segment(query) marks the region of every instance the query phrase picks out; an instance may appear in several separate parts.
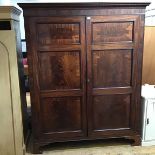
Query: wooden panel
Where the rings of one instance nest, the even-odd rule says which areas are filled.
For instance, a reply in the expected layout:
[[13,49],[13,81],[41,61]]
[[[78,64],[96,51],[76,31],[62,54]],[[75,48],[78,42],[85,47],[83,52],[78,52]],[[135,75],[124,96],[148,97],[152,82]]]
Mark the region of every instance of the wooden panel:
[[106,95],[102,96],[95,96],[93,100],[93,121],[94,119],[93,125],[95,130],[106,129],[112,129],[123,128],[127,128],[129,127],[130,107],[130,95]]
[[53,90],[58,89],[80,89],[80,55],[79,51],[66,52],[64,51],[62,52],[44,52],[39,54],[40,64],[40,85],[41,89],[49,89]]
[[[16,35],[13,29],[8,31],[4,30],[6,31],[0,31],[0,84],[0,88],[1,86],[0,93],[0,125],[1,123],[0,132],[0,155],[22,155],[24,154],[23,147],[23,128],[22,124],[21,107],[21,103],[20,93],[19,78],[18,74],[17,53],[17,44]],[[10,15],[10,8],[6,9],[6,13],[7,12],[9,11],[9,15]]]
[[100,87],[115,87],[130,86],[131,84],[131,74],[132,55],[132,51],[130,50],[109,50],[105,51],[94,51],[92,52],[93,58],[93,87],[99,88]]
[[47,98],[42,100],[41,103],[42,126],[42,130],[43,129],[45,133],[48,132],[55,132],[81,130],[82,126],[81,119],[81,101],[80,97],[62,97],[60,98]]
[[101,23],[93,23],[92,29],[93,33],[93,38],[92,42],[94,43],[105,42],[110,42],[127,41],[132,41],[133,35],[132,36],[133,32],[132,34],[133,28],[133,22],[116,22],[106,23],[108,22],[104,23],[100,22]]
[[60,23],[56,24],[52,23],[50,24],[38,24],[37,26],[38,38],[38,42],[40,46],[43,45],[54,44],[52,45],[59,44],[75,44],[80,43],[80,29],[79,24],[71,24],[67,23],[63,24]]
[[[0,132],[0,154],[16,155],[15,151],[14,134],[13,121],[12,123],[13,118],[12,109],[12,103],[11,90],[10,77],[9,72],[10,74],[9,57],[8,52],[6,48],[1,40],[3,41],[1,37],[0,40],[0,78],[1,76],[0,85],[1,86],[0,93],[0,125],[1,123]],[[2,32],[1,34],[5,37],[6,37]],[[11,41],[9,45],[13,44],[11,43]]]
[[148,27],[150,26],[146,27],[145,28],[144,44],[144,48],[143,65],[143,74],[142,83],[144,84],[146,83],[155,85],[155,51],[154,53],[155,45],[154,41],[155,39],[155,27]]

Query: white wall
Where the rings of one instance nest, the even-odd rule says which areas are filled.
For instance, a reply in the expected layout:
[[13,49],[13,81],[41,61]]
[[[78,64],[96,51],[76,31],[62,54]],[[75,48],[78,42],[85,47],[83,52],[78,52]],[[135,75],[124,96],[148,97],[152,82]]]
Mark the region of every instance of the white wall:
[[146,15],[145,18],[146,16],[145,21],[145,25],[148,26],[155,26],[155,1],[152,0],[151,6],[150,4],[146,9]]
[[[20,3],[25,2],[25,3],[34,2],[41,2],[39,3],[46,2],[73,2],[71,3],[76,2],[149,2],[147,1],[151,2],[152,1],[152,4],[148,7],[147,8],[148,11],[146,13],[146,25],[154,25],[155,27],[155,16],[151,16],[154,15],[155,15],[155,6],[155,2],[153,2],[154,0],[0,0],[0,5],[14,5],[18,7],[17,3],[20,2]],[[24,22],[23,18],[23,14],[21,14],[20,19],[21,34],[21,38],[24,39],[25,39]],[[154,7],[154,10],[151,9],[153,9]]]

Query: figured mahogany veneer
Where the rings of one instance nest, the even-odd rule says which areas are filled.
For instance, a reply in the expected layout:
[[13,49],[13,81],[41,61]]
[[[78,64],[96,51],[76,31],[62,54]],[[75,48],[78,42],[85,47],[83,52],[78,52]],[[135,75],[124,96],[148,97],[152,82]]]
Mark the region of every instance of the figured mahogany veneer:
[[141,78],[143,47],[144,19],[145,7],[150,3],[57,3],[40,3],[35,4],[31,3],[22,3],[18,5],[23,8],[24,12],[28,57],[30,81],[30,87],[32,107],[32,118],[34,153],[39,152],[39,147],[50,143],[64,141],[87,140],[111,138],[125,138],[134,140],[134,145],[140,145],[140,121],[141,109],[140,98]]

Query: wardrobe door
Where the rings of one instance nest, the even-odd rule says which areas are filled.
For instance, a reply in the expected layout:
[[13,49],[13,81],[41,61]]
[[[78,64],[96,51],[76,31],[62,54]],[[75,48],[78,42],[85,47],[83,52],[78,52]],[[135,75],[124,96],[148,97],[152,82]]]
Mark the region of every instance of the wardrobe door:
[[136,84],[138,79],[138,75],[139,69],[137,64],[138,63],[138,56],[140,54],[138,50],[139,32],[139,17],[134,15],[129,16],[125,15],[119,16],[97,16],[87,17],[86,23],[87,31],[87,68],[88,72],[87,79],[87,88],[88,122],[88,131],[89,137],[110,137],[129,136],[133,135],[133,133],[137,134],[136,131],[139,115],[139,104],[136,98],[137,94],[137,89]]
[[30,75],[30,79],[33,84],[31,89],[32,91],[31,95],[32,103],[32,112],[34,131],[35,138],[40,137],[46,139],[52,139],[52,141],[71,139],[83,137],[86,135],[86,105],[85,96],[86,92],[85,71],[86,67],[85,62],[85,17],[33,17],[29,19],[29,29],[32,38],[27,39],[32,41],[27,43],[31,45],[31,51],[29,51]]

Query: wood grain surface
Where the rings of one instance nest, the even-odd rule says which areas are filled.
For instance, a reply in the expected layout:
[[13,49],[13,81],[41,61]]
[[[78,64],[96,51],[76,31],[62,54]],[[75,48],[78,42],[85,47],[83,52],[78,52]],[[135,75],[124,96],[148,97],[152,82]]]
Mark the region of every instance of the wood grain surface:
[[39,147],[52,142],[86,140],[117,137],[118,138],[126,138],[134,141],[133,145],[140,145],[140,112],[141,108],[140,99],[141,77],[142,69],[143,41],[143,34],[145,7],[147,3],[136,4],[132,3],[119,3],[115,4],[107,3],[89,3],[59,4],[44,4],[40,5],[28,4],[19,4],[24,10],[28,57],[30,81],[30,87],[32,107],[32,118],[34,145],[34,152],[39,153]]

